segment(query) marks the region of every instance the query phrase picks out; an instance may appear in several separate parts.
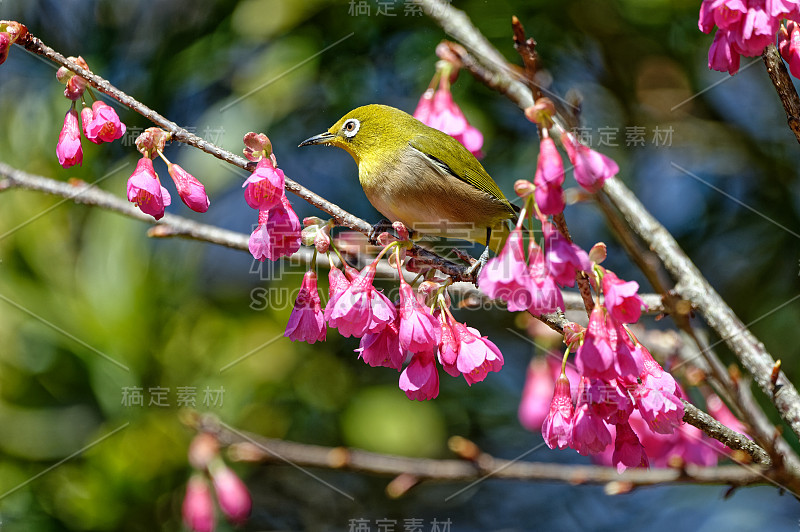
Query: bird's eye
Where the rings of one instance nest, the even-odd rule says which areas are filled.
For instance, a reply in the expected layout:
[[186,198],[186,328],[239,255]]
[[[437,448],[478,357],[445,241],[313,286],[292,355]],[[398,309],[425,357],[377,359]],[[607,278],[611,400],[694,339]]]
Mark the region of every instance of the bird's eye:
[[358,131],[360,127],[360,122],[356,119],[349,119],[344,123],[343,127],[344,135],[348,138],[352,138]]

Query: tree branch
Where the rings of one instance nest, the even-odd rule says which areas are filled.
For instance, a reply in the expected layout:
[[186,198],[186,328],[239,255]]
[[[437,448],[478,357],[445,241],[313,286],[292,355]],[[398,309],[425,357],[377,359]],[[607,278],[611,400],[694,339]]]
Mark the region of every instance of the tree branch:
[[[186,130],[115,87],[111,83],[76,64],[46,45],[38,38],[28,32],[16,42],[31,52],[49,59],[65,67],[85,79],[91,86],[115,99],[171,134],[172,140],[191,145],[230,164],[249,171],[254,170],[254,164],[241,157],[221,148]],[[368,222],[351,214],[340,207],[330,202],[286,176],[285,188],[309,203],[332,216],[335,223],[370,236],[372,227]],[[417,245],[407,250],[407,254],[416,258],[420,263],[429,265],[458,281],[475,282],[474,276],[465,274],[468,266],[455,263]]]
[[770,43],[765,49],[762,54],[762,58],[765,64],[767,72],[777,92],[786,113],[788,126],[794,134],[798,142],[800,142],[800,99],[789,74],[775,45]]
[[616,483],[640,486],[686,483],[743,486],[773,482],[770,471],[757,466],[724,466],[707,468],[689,465],[679,469],[629,469],[619,475],[616,468],[599,466],[543,463],[498,459],[486,453],[479,453],[472,460],[411,458],[338,447],[327,447],[267,438],[240,431],[221,422],[212,416],[195,414],[184,422],[197,430],[208,432],[216,436],[223,445],[231,445],[229,451],[233,459],[252,462],[281,462],[297,465],[381,475],[410,477],[409,487],[423,480],[467,482],[489,478],[529,481],[558,481],[573,484],[599,484]]
[[[159,220],[155,220],[152,216],[145,214],[129,202],[110,193],[85,182],[64,182],[28,173],[12,167],[0,161],[0,192],[13,189],[23,189],[37,191],[64,198],[75,203],[96,206],[138,220],[154,225],[148,232],[148,236],[160,238],[179,237],[207,242],[247,252],[249,235],[219,228],[215,226],[195,221],[178,215],[166,214]],[[491,300],[471,283],[459,282],[448,287],[451,292],[472,300],[470,306],[483,305],[501,305],[500,300]],[[537,317],[553,329],[563,334],[563,328],[569,321],[562,314],[554,313]],[[583,301],[578,293],[568,292],[564,294],[566,310],[584,310]],[[660,296],[656,294],[643,294],[643,298],[650,308],[649,312],[658,313],[664,311]],[[397,270],[386,262],[381,262],[378,266],[378,274],[385,278],[397,278]],[[313,252],[310,248],[302,247],[292,259],[304,264],[310,264]],[[327,261],[318,261],[318,266],[327,267]],[[334,257],[334,263],[338,265],[338,258]]]

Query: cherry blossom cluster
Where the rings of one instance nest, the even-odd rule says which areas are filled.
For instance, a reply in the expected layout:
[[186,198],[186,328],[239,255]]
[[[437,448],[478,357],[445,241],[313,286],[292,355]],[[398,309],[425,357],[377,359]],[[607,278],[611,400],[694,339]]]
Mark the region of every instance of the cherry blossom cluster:
[[[778,32],[778,43],[781,54],[789,63],[793,74],[796,78],[800,72],[800,34],[797,34],[797,25],[795,21],[800,21],[800,3],[796,0],[705,0],[701,3],[698,26],[703,33],[710,33],[716,25],[717,29],[708,56],[709,69],[736,74],[740,66],[740,56],[752,57],[760,55],[766,46],[773,42]],[[780,26],[783,19],[790,19],[785,27]]]
[[163,153],[166,143],[170,138],[170,134],[159,128],[152,127],[147,129],[138,136],[135,142],[138,150],[142,155],[127,183],[127,194],[128,200],[135,204],[143,212],[152,216],[157,220],[164,216],[165,207],[171,205],[171,198],[169,192],[162,185],[153,165],[153,160],[157,155],[167,164],[168,172],[176,187],[180,198],[189,208],[197,212],[204,213],[209,209],[210,201],[203,185],[199,180],[178,165],[170,162]]
[[254,258],[261,261],[268,259],[274,261],[281,257],[293,255],[301,246],[301,227],[300,222],[285,194],[285,176],[282,170],[277,167],[277,162],[267,135],[250,132],[244,138],[245,145],[244,154],[248,159],[257,163],[256,169],[244,183],[246,203],[252,208],[258,210],[258,225],[249,238],[249,249]]
[[[637,437],[652,468],[673,466],[677,463],[690,463],[703,466],[715,466],[718,459],[730,450],[695,427],[685,423],[677,426],[671,434],[653,431],[637,407],[630,412],[628,423]],[[536,357],[529,366],[518,413],[520,422],[526,429],[541,433],[543,424],[549,416],[556,382],[561,373],[561,355],[552,353],[546,357]],[[564,370],[569,382],[584,383],[583,389],[579,390],[580,386],[570,386],[572,404],[581,403],[580,409],[588,411],[603,410],[598,404],[618,402],[619,390],[615,387],[586,386],[574,364],[568,364]],[[596,450],[602,441],[609,442],[598,452],[590,451],[589,455],[595,463],[610,466],[619,464],[613,460],[616,446],[609,443],[616,439],[616,425],[604,422],[609,438],[601,428],[594,431],[602,436],[590,440],[597,440]],[[720,422],[738,432],[744,432],[744,428],[717,395],[705,389],[705,399],[707,411]],[[642,374],[655,375],[670,389],[671,383],[666,373],[660,373],[657,364],[648,353],[645,357]],[[586,423],[586,412],[578,425],[579,432],[584,430]],[[673,395],[686,398],[678,383]],[[581,432],[577,439],[583,443],[588,438]],[[577,415],[573,411],[573,441],[575,438],[575,419]],[[626,388],[627,394],[632,394],[636,388]],[[623,448],[617,455],[617,459],[624,455]],[[637,447],[634,443],[630,449],[636,451]],[[625,433],[629,439],[630,434],[626,427]],[[582,398],[579,394],[592,394]],[[644,372],[649,365],[650,371]]]
[[[360,338],[360,346],[356,351],[364,362],[373,367],[389,367],[401,372],[399,386],[411,400],[427,400],[437,397],[439,390],[439,376],[437,364],[451,376],[463,376],[469,385],[484,380],[489,372],[500,371],[504,361],[500,350],[476,329],[457,321],[452,315],[446,289],[447,283],[431,279],[421,282],[415,290],[403,277],[402,242],[390,242],[375,259],[360,272],[345,263],[343,270],[331,265],[329,276],[329,298],[323,310],[314,271],[307,272],[290,317],[285,334],[289,339],[313,342],[325,340],[327,327],[337,328],[342,336]],[[394,302],[374,287],[373,283],[379,261],[389,252],[400,274],[399,298]],[[404,229],[399,223],[394,225],[403,235]]]
[[[583,189],[590,193],[595,193],[601,189],[605,181],[618,173],[619,168],[615,161],[580,142],[573,133],[565,130],[551,119],[555,113],[554,103],[545,97],[537,99],[534,105],[525,110],[526,117],[540,127],[540,146],[536,170],[533,181],[535,201],[539,212],[545,215],[556,215],[562,213],[566,204],[563,191],[565,172],[563,162],[552,135],[558,135],[573,169],[573,174],[576,181]],[[514,186],[518,194],[524,197],[529,191],[529,182],[521,181]]]
[[[81,143],[81,132],[92,143],[99,144],[116,140],[122,137],[126,130],[125,124],[121,122],[116,112],[110,106],[99,100],[95,100],[91,106],[87,105],[85,98],[87,87],[86,81],[64,67],[57,69],[56,78],[66,85],[64,93],[65,97],[72,101],[70,108],[66,114],[56,147],[56,152],[59,162],[64,169],[76,165],[81,165],[83,161],[83,153]],[[86,63],[80,56],[68,58],[84,68],[89,69]],[[76,103],[79,99],[82,103],[79,125]],[[93,92],[89,90],[90,97],[94,98]]]
[[182,508],[183,520],[188,529],[195,532],[212,532],[216,524],[214,499],[209,481],[210,478],[219,508],[225,517],[231,522],[238,525],[244,523],[251,511],[252,501],[247,488],[240,478],[225,464],[220,455],[217,440],[210,433],[200,432],[190,444],[188,455],[189,462],[194,470],[188,482]]
[[[143,212],[152,216],[157,220],[163,217],[166,206],[171,205],[171,197],[166,188],[162,186],[152,162],[157,155],[164,160],[181,199],[188,207],[197,212],[206,212],[210,204],[203,185],[200,181],[177,164],[172,164],[162,152],[171,134],[158,128],[149,128],[136,138],[137,149],[142,155],[127,183],[127,198]],[[60,164],[64,168],[83,164],[83,153],[81,142],[81,133],[91,142],[97,144],[117,140],[125,134],[126,128],[112,107],[95,98],[85,79],[62,66],[56,73],[56,78],[65,85],[64,96],[73,102],[65,117],[56,147],[56,153]],[[88,65],[81,56],[68,58],[88,71]],[[91,106],[87,105],[85,96],[87,92],[94,100]],[[79,120],[76,104],[79,100],[83,103]],[[0,32],[0,46],[4,40]]]
[[478,158],[482,157],[483,135],[478,129],[469,124],[464,114],[453,98],[450,88],[450,84],[458,74],[458,66],[447,60],[442,60],[437,63],[435,74],[428,88],[421,97],[413,116],[421,122],[452,136]]

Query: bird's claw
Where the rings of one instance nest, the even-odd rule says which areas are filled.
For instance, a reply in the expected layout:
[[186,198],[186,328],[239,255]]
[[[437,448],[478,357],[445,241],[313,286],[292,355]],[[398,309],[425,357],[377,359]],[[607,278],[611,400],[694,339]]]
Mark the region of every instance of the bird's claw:
[[393,233],[393,228],[392,223],[388,220],[384,218],[372,226],[372,228],[368,237],[371,244],[375,245],[379,245],[379,237],[382,233],[386,232]]
[[482,268],[485,266],[489,259],[489,246],[487,246],[482,253],[478,260],[472,262],[465,272],[465,276],[471,277],[477,281],[477,277]]
[[371,244],[384,246],[388,242],[382,242],[380,237],[383,233],[387,233],[392,237],[400,241],[410,241],[416,237],[416,232],[408,228],[401,222],[391,222],[385,218],[373,225],[368,238]]

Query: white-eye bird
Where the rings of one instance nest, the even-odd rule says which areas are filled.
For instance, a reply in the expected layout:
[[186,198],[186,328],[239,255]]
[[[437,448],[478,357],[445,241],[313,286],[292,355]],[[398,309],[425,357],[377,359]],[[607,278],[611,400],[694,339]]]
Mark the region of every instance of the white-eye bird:
[[516,211],[478,160],[460,143],[449,135],[422,123],[407,113],[389,106],[373,104],[356,108],[345,115],[327,131],[303,141],[299,146],[320,144],[342,148],[353,157],[358,166],[360,183],[368,199],[377,210],[390,221],[400,221],[407,227],[417,233],[488,243],[481,262],[487,259],[489,247],[497,251],[508,233],[507,220],[516,220]]

